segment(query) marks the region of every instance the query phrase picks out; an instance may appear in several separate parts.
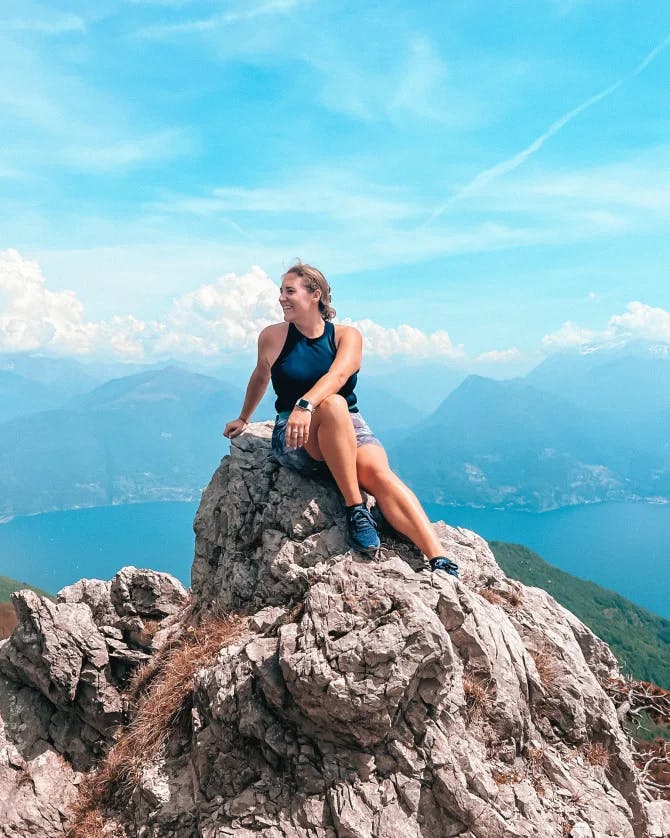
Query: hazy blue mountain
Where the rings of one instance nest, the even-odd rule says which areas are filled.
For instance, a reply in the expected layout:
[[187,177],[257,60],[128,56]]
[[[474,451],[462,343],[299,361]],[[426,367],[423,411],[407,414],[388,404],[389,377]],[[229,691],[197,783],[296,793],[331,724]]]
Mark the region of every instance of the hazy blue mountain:
[[634,343],[627,346],[584,353],[577,352],[561,353],[549,357],[526,376],[526,381],[538,388],[557,395],[583,407],[607,412],[610,422],[615,422],[622,432],[646,433],[662,412],[670,410],[670,355],[666,348],[647,343]]
[[0,517],[74,507],[152,500],[190,500],[198,496],[228,444],[220,435],[225,422],[238,414],[242,396],[239,390],[213,378],[170,367],[110,381],[84,395],[73,398],[65,408],[22,416],[0,425]]
[[647,343],[588,353],[571,352],[552,356],[523,378],[501,382],[472,375],[393,450],[393,459],[407,479],[426,499],[449,504],[493,505],[541,510],[583,502],[670,497],[670,443],[667,432],[670,420],[670,355]]
[[70,396],[40,382],[31,380],[12,372],[0,370],[0,422],[4,422],[21,415],[60,406]]
[[504,506],[538,509],[623,496],[626,481],[602,464],[615,442],[602,435],[604,416],[583,411],[560,398],[530,386],[522,379],[501,382],[472,375],[452,393],[429,418],[425,420],[392,451],[393,462],[423,498],[440,503]]
[[60,359],[27,354],[0,354],[0,423],[18,416],[62,407],[73,395],[89,390],[98,383],[99,379],[89,373],[78,362],[67,359]]
[[34,382],[38,382],[59,393],[69,396],[89,390],[101,381],[111,376],[102,373],[100,369],[85,365],[73,359],[42,355],[35,353],[0,354],[0,370],[12,373]]
[[415,411],[418,418],[430,415],[448,395],[466,378],[467,374],[463,369],[433,361],[410,362],[393,360],[389,361],[366,362],[359,379],[360,387],[374,387],[388,393],[399,401],[399,405],[406,405]]

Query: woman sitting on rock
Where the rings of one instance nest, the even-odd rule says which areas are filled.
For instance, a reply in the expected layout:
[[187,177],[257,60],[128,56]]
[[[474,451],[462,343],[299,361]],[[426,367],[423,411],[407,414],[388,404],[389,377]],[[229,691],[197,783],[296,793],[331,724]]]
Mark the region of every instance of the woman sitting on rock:
[[394,529],[408,537],[428,558],[431,569],[458,575],[457,565],[442,554],[442,547],[417,498],[390,468],[385,450],[359,413],[354,390],[362,356],[362,336],[355,327],[331,323],[336,311],[331,306],[330,287],[320,270],[299,262],[282,276],[279,301],[284,313],[284,322],[271,325],[261,331],[258,341],[258,360],[249,382],[240,417],[226,424],[224,436],[233,438],[244,432],[271,379],[277,398],[275,404],[277,415],[272,438],[272,448],[277,461],[307,476],[316,477],[330,471],[344,499],[350,543],[361,551],[374,552],[380,545],[376,524],[362,500],[361,487],[374,496],[384,516]]

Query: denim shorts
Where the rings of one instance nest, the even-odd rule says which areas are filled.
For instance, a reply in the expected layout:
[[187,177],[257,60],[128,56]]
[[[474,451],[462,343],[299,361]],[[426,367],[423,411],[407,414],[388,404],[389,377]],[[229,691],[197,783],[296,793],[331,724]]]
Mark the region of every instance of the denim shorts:
[[[289,413],[277,414],[272,436],[272,459],[281,465],[289,467],[305,476],[314,478],[326,476],[330,473],[325,461],[315,460],[306,450],[303,446],[296,448],[287,447],[285,436],[286,425],[288,421]],[[380,441],[376,438],[360,413],[349,413],[355,432],[357,447],[369,444],[381,445]]]

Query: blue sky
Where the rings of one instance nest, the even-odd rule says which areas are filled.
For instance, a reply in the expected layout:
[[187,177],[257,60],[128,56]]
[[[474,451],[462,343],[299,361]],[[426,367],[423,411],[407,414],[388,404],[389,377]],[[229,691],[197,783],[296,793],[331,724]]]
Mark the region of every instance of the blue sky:
[[253,346],[254,331],[275,316],[273,283],[296,256],[317,264],[330,278],[339,315],[360,324],[372,355],[440,358],[467,366],[510,373],[561,347],[639,337],[670,343],[670,235],[670,8],[665,3],[568,0],[513,2],[331,2],[327,0],[249,0],[243,3],[145,0],[32,3],[5,0],[0,7],[0,105],[3,114],[0,166],[0,347],[149,359],[163,353],[211,356]]

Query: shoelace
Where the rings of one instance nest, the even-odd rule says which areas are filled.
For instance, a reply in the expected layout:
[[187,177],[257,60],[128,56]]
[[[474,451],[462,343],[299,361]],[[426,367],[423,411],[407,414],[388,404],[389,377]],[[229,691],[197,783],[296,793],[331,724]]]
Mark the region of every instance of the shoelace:
[[430,566],[433,571],[442,570],[453,576],[458,577],[458,565],[447,557],[437,557],[430,560]]
[[349,520],[352,527],[357,532],[371,527],[376,530],[376,526],[374,520],[369,512],[364,508],[359,507],[353,510],[350,514]]

